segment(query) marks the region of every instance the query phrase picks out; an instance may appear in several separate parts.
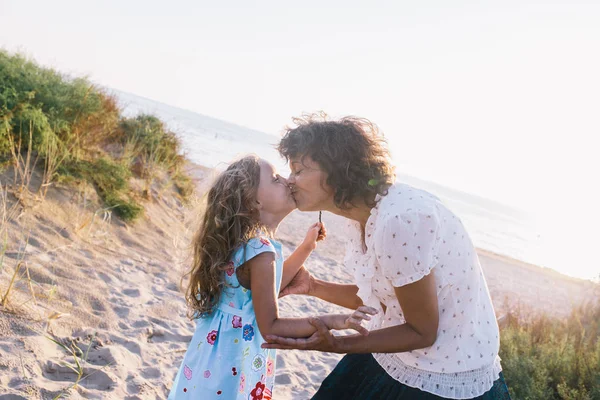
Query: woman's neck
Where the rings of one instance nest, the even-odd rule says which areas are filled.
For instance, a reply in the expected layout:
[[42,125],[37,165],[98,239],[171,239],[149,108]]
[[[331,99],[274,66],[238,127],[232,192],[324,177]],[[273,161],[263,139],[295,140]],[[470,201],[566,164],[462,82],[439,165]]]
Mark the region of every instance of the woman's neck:
[[[337,215],[359,222],[362,228],[364,228],[371,214],[372,207],[365,202],[361,201],[359,206],[355,206],[348,209],[341,209],[337,207],[329,211]],[[371,203],[375,201],[375,196],[373,196]]]

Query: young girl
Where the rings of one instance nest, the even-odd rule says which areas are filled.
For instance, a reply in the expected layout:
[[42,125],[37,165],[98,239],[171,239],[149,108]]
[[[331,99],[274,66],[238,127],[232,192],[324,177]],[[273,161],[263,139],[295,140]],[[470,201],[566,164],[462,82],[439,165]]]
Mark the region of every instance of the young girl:
[[[170,392],[169,399],[222,399],[271,400],[275,375],[275,350],[262,349],[263,335],[272,334],[289,337],[308,337],[316,330],[307,318],[278,318],[277,298],[281,284],[287,285],[316,246],[316,242],[326,237],[325,228],[319,222],[310,228],[302,244],[284,261],[279,243],[272,238],[279,224],[295,207],[295,202],[285,179],[278,175],[269,163],[254,156],[247,156],[229,166],[217,179],[210,190],[201,226],[193,241],[194,256],[186,298],[191,311],[190,317],[197,320],[196,329]],[[328,315],[320,317],[330,329],[354,329],[363,335],[369,333],[359,324],[377,311],[369,307],[361,307],[351,315]]]

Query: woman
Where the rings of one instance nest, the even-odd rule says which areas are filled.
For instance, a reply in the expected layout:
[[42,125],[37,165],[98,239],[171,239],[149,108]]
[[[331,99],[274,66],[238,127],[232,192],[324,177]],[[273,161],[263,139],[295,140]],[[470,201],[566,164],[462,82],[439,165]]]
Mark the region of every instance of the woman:
[[320,121],[310,117],[297,120],[298,126],[287,130],[278,147],[279,153],[289,161],[291,172],[289,183],[300,211],[329,211],[348,219],[348,237],[345,263],[354,273],[356,285],[336,284],[315,279],[303,268],[281,294],[307,294],[353,310],[364,304],[382,310],[371,322],[369,336],[333,336],[319,319],[311,321],[319,330],[307,340],[268,336],[265,348],[306,349],[347,354],[324,381],[313,399],[510,399],[502,374],[499,356],[499,332],[491,300],[475,249],[461,221],[433,195],[401,183],[396,183],[386,143],[373,124],[364,119],[344,118],[338,121]]

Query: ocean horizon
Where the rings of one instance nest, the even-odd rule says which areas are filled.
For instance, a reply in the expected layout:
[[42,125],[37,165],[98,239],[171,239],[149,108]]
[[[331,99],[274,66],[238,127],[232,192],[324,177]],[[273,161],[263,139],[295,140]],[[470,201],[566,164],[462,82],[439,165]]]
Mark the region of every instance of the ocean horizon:
[[[577,269],[565,264],[564,259],[552,250],[556,246],[546,238],[554,238],[556,233],[545,235],[540,227],[539,218],[532,213],[473,193],[467,193],[444,184],[397,172],[397,179],[435,194],[461,219],[467,228],[477,248],[538,266],[552,269],[560,273],[576,278],[591,280],[597,280],[600,272],[600,268]],[[114,89],[107,89],[117,97],[126,116],[133,116],[142,113],[152,114],[162,119],[181,139],[186,156],[193,162],[211,168],[223,169],[228,163],[244,154],[255,153],[273,163],[284,176],[290,171],[275,149],[278,136],[256,130],[208,116]]]

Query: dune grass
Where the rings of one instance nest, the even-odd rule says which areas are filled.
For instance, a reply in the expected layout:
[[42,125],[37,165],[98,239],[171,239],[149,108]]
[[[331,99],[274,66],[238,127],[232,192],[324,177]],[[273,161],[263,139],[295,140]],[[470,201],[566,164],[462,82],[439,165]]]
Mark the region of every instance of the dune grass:
[[[44,196],[50,186],[58,182],[66,184],[83,180],[93,185],[106,206],[125,221],[134,221],[143,211],[141,200],[150,198],[150,190],[159,171],[165,171],[182,198],[186,200],[193,191],[192,182],[183,171],[185,161],[179,139],[156,117],[149,115],[141,115],[131,118],[124,117],[118,107],[116,99],[84,78],[73,78],[49,68],[42,67],[23,56],[0,50],[0,164],[14,169],[14,183],[12,188],[21,192],[30,188],[29,181],[32,170],[39,167],[44,169],[44,179],[37,191]],[[142,193],[136,192],[129,183],[132,177],[141,179],[146,183]]]
[[509,314],[507,323],[501,332],[501,348],[500,352],[504,373],[512,398],[522,400],[600,400],[600,300],[576,307],[567,319],[562,320],[544,315],[538,316],[525,323],[522,312]]

